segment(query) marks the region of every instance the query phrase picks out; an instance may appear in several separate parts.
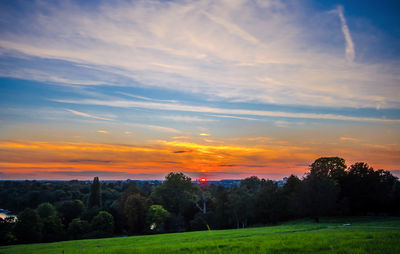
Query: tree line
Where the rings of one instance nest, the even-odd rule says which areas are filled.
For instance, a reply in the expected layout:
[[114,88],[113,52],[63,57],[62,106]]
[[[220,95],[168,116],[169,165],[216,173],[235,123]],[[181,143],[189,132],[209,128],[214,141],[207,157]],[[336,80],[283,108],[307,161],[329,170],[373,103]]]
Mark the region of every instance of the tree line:
[[67,182],[9,181],[0,182],[0,207],[19,212],[16,221],[12,218],[0,219],[0,245],[20,243],[49,242],[64,240],[172,232],[178,232],[210,229],[223,229],[275,224],[287,220],[309,217],[318,222],[321,216],[400,215],[400,181],[387,170],[375,170],[362,161],[347,167],[344,159],[336,157],[322,157],[311,164],[309,170],[301,179],[294,175],[288,177],[286,183],[282,186],[271,180],[260,179],[254,176],[242,180],[239,185],[227,187],[210,184],[195,184],[186,174],[173,172],[168,174],[163,182],[157,185],[152,185],[147,182],[100,182],[97,176],[91,183],[75,180]]

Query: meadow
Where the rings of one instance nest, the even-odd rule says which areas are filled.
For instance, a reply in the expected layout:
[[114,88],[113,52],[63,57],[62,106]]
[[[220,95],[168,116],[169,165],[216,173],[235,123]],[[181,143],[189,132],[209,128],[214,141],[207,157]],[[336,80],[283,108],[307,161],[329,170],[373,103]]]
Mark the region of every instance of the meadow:
[[[379,217],[354,217],[352,218],[322,218],[319,224],[309,220],[293,221],[274,226],[248,228],[244,229],[199,231],[193,232],[152,235],[69,241],[50,243],[6,246],[0,247],[0,254],[89,254],[159,253],[400,253],[400,218],[396,217],[385,218]],[[343,224],[352,224],[347,226]]]

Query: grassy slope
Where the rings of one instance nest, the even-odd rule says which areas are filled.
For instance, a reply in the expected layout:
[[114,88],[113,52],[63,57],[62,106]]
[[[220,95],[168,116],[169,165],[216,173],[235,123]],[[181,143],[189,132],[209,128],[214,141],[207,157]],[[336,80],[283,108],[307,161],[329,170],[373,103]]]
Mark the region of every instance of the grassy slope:
[[[277,226],[231,230],[202,231],[182,233],[101,239],[72,241],[44,244],[21,245],[0,247],[0,253],[16,253],[27,254],[44,253],[48,254],[61,253],[69,254],[110,253],[120,254],[127,253],[318,253],[400,253],[400,218],[349,218],[347,219],[326,219],[318,224],[308,221],[295,221]],[[352,222],[351,226],[342,227],[342,223]]]

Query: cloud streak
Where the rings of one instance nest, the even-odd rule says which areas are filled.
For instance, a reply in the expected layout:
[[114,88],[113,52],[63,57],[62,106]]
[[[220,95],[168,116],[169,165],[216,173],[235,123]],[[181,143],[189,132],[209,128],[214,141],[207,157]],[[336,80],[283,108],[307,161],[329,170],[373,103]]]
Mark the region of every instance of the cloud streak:
[[67,111],[72,113],[72,114],[84,117],[95,119],[108,121],[112,121],[113,119],[97,116],[82,112],[70,109],[66,109]]
[[353,41],[343,12],[343,6],[338,6],[337,11],[338,14],[341,22],[341,27],[343,34],[345,38],[346,46],[345,52],[347,61],[352,62],[354,61],[355,55],[355,50]]
[[180,111],[189,112],[194,112],[212,114],[220,114],[224,116],[229,115],[238,115],[268,117],[290,118],[309,119],[331,120],[350,121],[380,122],[399,123],[400,119],[392,119],[380,118],[366,117],[350,116],[335,114],[300,113],[296,113],[277,111],[258,110],[236,109],[227,109],[214,107],[200,106],[194,106],[175,103],[165,103],[149,102],[126,100],[118,100],[112,101],[88,99],[84,99],[82,100],[52,100],[54,101],[62,103],[105,106],[127,108],[142,108],[160,110]]

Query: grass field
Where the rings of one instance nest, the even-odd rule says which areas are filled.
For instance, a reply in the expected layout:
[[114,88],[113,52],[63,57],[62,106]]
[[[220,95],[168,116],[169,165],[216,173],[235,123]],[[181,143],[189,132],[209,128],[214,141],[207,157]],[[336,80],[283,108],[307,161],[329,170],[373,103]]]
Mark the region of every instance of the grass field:
[[[115,254],[134,253],[392,253],[400,253],[400,218],[384,218],[359,217],[353,218],[332,219],[332,218],[323,219],[318,224],[305,220],[288,222],[277,226],[252,228],[235,230],[217,230],[167,234],[87,240],[69,241],[44,244],[38,244],[7,246],[0,247],[0,253],[31,254],[43,253],[48,254],[96,254],[111,253]],[[343,226],[344,223],[351,223],[351,226]]]

